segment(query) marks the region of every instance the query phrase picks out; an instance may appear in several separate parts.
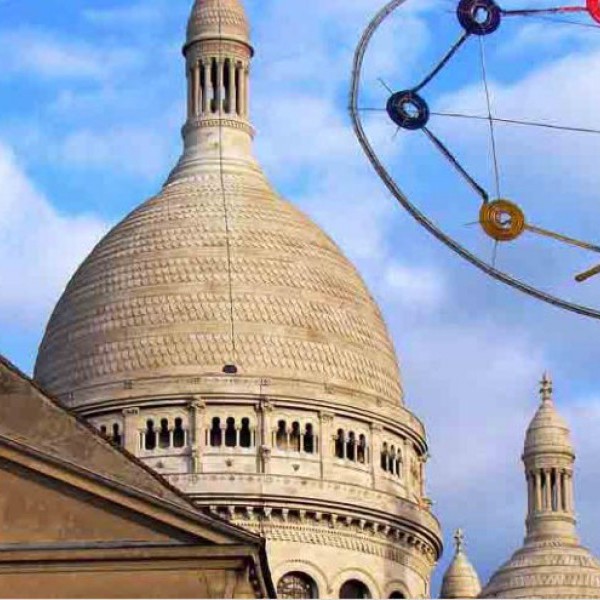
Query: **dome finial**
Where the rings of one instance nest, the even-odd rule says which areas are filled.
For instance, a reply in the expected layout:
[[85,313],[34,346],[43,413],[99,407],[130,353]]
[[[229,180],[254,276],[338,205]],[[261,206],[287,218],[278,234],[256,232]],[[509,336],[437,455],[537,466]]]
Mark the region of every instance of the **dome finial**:
[[547,370],[543,375],[542,379],[540,383],[540,395],[542,400],[542,404],[547,404],[553,402],[553,385],[551,377]]
[[454,537],[456,554],[457,554],[463,551],[464,545],[464,533],[462,529],[458,528],[455,532]]

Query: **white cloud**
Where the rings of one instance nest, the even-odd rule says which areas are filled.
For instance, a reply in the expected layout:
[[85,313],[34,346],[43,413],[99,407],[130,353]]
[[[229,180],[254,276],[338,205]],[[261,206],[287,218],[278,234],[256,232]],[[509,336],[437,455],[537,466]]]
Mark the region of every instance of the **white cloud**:
[[144,59],[143,55],[129,48],[108,45],[102,42],[92,44],[77,40],[71,40],[58,37],[48,31],[32,29],[19,29],[0,32],[0,53],[3,59],[2,77],[30,75],[35,78],[52,79],[105,80],[125,71],[134,70],[140,67]]
[[3,322],[20,323],[25,327],[43,327],[43,322],[69,278],[84,257],[99,239],[107,227],[99,219],[89,216],[68,216],[59,214],[29,180],[20,167],[13,152],[0,142],[0,313]]
[[394,300],[404,307],[413,307],[419,310],[435,310],[445,298],[447,292],[442,273],[428,266],[421,268],[391,262],[387,267],[384,276],[386,285]]

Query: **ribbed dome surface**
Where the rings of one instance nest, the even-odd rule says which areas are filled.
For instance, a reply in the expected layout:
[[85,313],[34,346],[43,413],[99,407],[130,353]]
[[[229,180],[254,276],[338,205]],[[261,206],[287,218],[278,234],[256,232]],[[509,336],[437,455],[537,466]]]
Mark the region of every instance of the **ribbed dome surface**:
[[578,545],[555,540],[527,544],[513,555],[511,559],[495,573],[480,595],[484,598],[600,598],[600,563],[584,548]]
[[524,457],[535,453],[554,452],[566,452],[572,454],[573,450],[569,429],[566,423],[557,411],[552,401],[548,400],[543,402],[538,409],[527,430],[524,447]]
[[240,0],[196,0],[188,23],[187,38],[188,44],[194,41],[220,36],[232,37],[239,40],[247,41],[249,37],[249,23],[245,12]]
[[[60,395],[104,384],[165,376],[186,376],[220,372],[225,364],[236,363],[241,375],[274,377],[340,386],[397,405],[401,402],[401,390],[395,354],[378,309],[357,272],[332,241],[314,223],[289,204],[277,197],[259,170],[230,170],[223,174],[224,193],[218,168],[212,168],[194,178],[176,182],[137,209],[103,239],[73,277],[51,318],[39,352],[35,376],[48,391]],[[230,300],[224,198],[226,198],[230,235],[232,304]],[[236,352],[231,345],[231,317],[233,312]]]
[[443,578],[441,593],[441,598],[447,599],[462,598],[476,598],[481,591],[481,586],[479,578],[473,566],[463,551],[458,551]]

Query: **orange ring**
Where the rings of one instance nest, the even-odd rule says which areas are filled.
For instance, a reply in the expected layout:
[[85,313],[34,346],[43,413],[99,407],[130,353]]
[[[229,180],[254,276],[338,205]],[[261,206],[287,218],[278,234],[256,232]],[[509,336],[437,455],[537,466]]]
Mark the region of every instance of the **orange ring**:
[[512,241],[519,237],[525,229],[526,225],[526,221],[524,213],[516,204],[505,199],[499,199],[491,202],[483,204],[481,208],[479,220],[482,227],[486,234],[497,241],[503,242]]

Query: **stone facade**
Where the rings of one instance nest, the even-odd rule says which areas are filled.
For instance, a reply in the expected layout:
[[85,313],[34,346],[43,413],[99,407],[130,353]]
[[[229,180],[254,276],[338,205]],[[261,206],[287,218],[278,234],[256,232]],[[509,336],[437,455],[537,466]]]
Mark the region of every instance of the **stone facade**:
[[0,547],[0,598],[271,598],[275,593],[261,538],[212,516],[203,514],[184,496],[154,472],[100,435],[88,424],[48,397],[0,356]]
[[283,597],[301,593],[306,597],[425,597],[430,595],[429,576],[441,552],[440,530],[426,497],[424,470],[428,455],[424,427],[405,406],[395,351],[378,308],[356,270],[327,235],[299,211],[276,195],[252,154],[253,129],[249,120],[249,71],[252,54],[245,15],[238,0],[196,0],[184,49],[188,87],[187,121],[183,129],[184,153],[160,193],[138,208],[102,240],[71,280],[49,323],[36,363],[36,379],[105,434],[168,479],[208,514],[217,515],[265,536],[270,564]]

